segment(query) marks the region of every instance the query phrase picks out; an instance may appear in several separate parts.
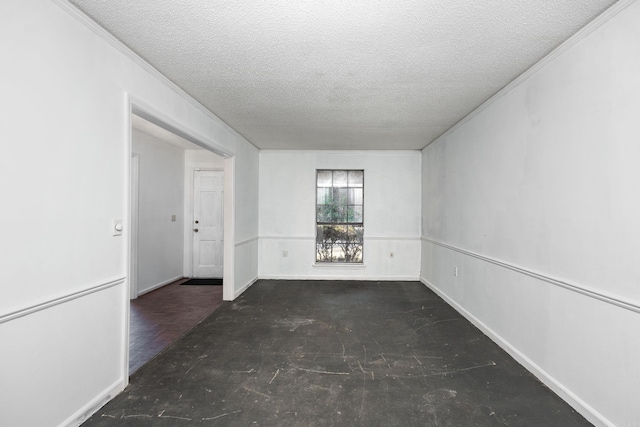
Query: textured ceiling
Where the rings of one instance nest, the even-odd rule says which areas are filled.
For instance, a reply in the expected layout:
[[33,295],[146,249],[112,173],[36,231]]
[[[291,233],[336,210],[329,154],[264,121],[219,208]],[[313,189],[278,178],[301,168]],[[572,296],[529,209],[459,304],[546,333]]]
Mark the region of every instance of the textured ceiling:
[[613,4],[615,0],[494,0],[490,1],[436,0],[277,0],[271,1],[201,0],[69,0],[259,148],[288,149],[421,149]]

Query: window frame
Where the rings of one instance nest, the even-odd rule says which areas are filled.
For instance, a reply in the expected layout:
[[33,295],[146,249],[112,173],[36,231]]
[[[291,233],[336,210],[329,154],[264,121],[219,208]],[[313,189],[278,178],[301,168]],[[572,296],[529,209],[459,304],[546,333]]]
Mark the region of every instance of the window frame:
[[[315,180],[315,226],[316,230],[315,239],[315,261],[316,265],[364,265],[364,206],[365,202],[364,191],[365,186],[364,169],[316,169]],[[334,259],[333,254],[333,248],[340,243],[332,243],[330,259],[321,259],[320,252],[320,229],[325,226],[349,227],[344,231],[348,237],[351,232],[355,233],[358,240],[354,243],[349,242],[348,238],[343,240],[341,244],[348,246],[355,245],[359,246],[359,260],[342,260]],[[319,205],[325,205],[319,202],[320,195],[319,188],[332,188],[332,201],[335,188],[344,188],[347,192],[347,202],[345,206],[347,209],[347,216],[346,221],[320,221]],[[359,189],[362,193],[361,203],[357,204],[349,205],[349,189]],[[331,187],[319,187],[319,175],[324,172],[331,172],[332,180]],[[349,186],[349,172],[360,172],[362,177],[362,184],[359,186]],[[348,218],[350,206],[356,207],[360,206],[362,211],[358,222],[353,221],[349,222]],[[335,186],[334,172],[345,172],[347,175],[347,181],[346,186]],[[361,231],[358,233],[357,228]]]

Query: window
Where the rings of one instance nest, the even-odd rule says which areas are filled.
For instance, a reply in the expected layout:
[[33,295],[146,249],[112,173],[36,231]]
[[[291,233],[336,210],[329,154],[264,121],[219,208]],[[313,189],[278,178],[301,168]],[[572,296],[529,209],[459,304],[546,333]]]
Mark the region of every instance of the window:
[[316,227],[317,231],[316,242],[316,262],[327,263],[362,263],[363,257],[363,214],[364,170],[317,170],[316,191]]

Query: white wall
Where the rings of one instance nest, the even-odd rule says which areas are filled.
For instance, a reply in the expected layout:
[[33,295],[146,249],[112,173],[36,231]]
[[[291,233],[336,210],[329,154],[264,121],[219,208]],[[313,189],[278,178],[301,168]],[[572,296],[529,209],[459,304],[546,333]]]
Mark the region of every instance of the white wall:
[[640,2],[634,2],[618,14],[587,31],[544,62],[535,71],[498,96],[463,123],[423,150],[423,225],[422,278],[597,425],[640,426],[638,391],[640,380],[640,264],[637,259],[640,252],[640,168],[637,163],[640,158],[640,48]]
[[259,150],[245,141],[239,140],[236,147],[236,155],[233,166],[234,172],[235,198],[233,202],[234,218],[234,225],[233,223],[235,248],[234,273],[234,285],[233,294],[225,294],[224,299],[234,299],[258,279],[258,244],[259,186],[258,182],[259,176]]
[[[5,0],[0,3],[0,51],[3,55],[0,70],[0,128],[3,144],[0,159],[0,193],[3,199],[0,221],[4,224],[0,246],[2,269],[2,294],[0,298],[0,412],[3,424],[17,426],[76,424],[127,384],[127,314],[128,294],[127,267],[130,101],[189,134],[218,152],[233,155],[240,136],[161,76],[101,30],[86,23],[67,3],[57,0]],[[125,219],[124,236],[113,237],[111,228],[113,219]]]
[[[259,274],[261,278],[310,279],[346,278],[376,280],[380,279],[417,280],[419,276],[420,261],[421,153],[417,151],[264,151],[260,151],[260,255]],[[363,169],[365,173],[363,266],[315,266],[315,182],[317,169]],[[283,257],[283,251],[287,251],[287,256]]]
[[[138,130],[134,129],[132,133],[132,150],[139,155],[139,172],[138,269],[137,285],[138,295],[145,293],[183,277],[183,268],[184,246],[183,242],[184,224],[184,203],[185,157],[184,150]],[[174,214],[176,219],[172,221]]]

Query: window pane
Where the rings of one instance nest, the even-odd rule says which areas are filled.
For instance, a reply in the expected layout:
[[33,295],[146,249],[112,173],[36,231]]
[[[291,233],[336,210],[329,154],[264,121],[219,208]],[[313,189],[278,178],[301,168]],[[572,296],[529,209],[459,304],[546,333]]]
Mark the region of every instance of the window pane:
[[326,251],[323,245],[317,244],[317,247],[316,262],[330,262],[331,260],[331,255],[330,251]]
[[363,221],[363,211],[362,206],[350,206],[349,209],[350,209],[349,216],[349,222],[360,223],[364,222]]
[[332,226],[327,226],[321,225],[317,226],[316,255],[316,261],[323,262],[330,262],[332,258],[333,238],[334,233]]
[[342,226],[337,225],[333,225],[328,227],[330,231],[330,238],[332,243],[334,243],[342,238],[342,236],[344,233],[342,229]]
[[317,244],[317,252],[316,261],[319,262],[331,262],[332,258],[332,245],[328,244]]
[[330,222],[331,220],[331,207],[328,205],[318,205],[317,208],[317,222]]
[[348,183],[349,187],[363,187],[363,171],[349,171],[348,174]]
[[361,188],[349,188],[348,191],[348,204],[351,205],[362,205],[363,203],[363,189]]
[[321,170],[317,171],[317,186],[320,187],[331,187],[332,185],[332,171],[326,171]]
[[321,225],[317,225],[316,230],[316,243],[319,244],[323,241],[323,227],[325,227]]
[[338,207],[334,207],[332,222],[337,222],[339,223],[348,221],[348,210],[347,206],[336,206]]
[[334,222],[339,222],[340,215],[338,207],[334,205],[327,205],[325,208],[326,221],[336,223]]
[[335,235],[334,226],[328,225],[318,225],[317,228],[317,243],[324,243],[331,242],[335,239]]
[[348,209],[348,222],[351,223],[363,223],[362,206],[349,206]]
[[348,172],[346,171],[333,171],[333,186],[336,187],[346,187],[348,183]]
[[361,244],[363,241],[363,227],[361,226],[348,226],[348,241],[351,243],[356,243]]
[[348,203],[348,189],[346,188],[334,188],[333,191],[333,203],[337,206],[346,206]]
[[345,253],[345,262],[362,262],[362,245],[349,245],[346,250]]
[[332,188],[317,188],[317,204],[331,204],[332,202]]
[[347,214],[348,222],[352,223],[353,221],[354,223],[354,211],[353,206],[349,206],[348,209],[348,216]]
[[337,244],[332,247],[331,261],[336,262],[344,262],[345,260],[344,252],[342,246]]
[[356,226],[325,226],[317,226],[316,261],[321,262],[362,262],[362,246],[363,228]]

